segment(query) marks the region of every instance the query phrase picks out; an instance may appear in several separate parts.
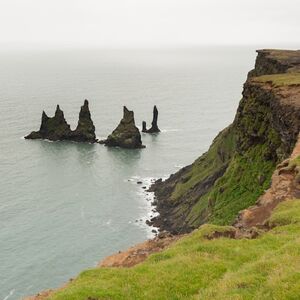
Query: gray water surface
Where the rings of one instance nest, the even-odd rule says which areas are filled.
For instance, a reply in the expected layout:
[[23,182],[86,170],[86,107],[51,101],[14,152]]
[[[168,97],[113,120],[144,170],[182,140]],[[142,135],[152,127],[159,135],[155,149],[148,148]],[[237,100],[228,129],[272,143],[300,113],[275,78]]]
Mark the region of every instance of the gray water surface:
[[[142,241],[152,236],[151,229],[145,225],[145,220],[151,215],[150,196],[141,188],[153,178],[163,177],[190,163],[208,148],[215,135],[232,121],[241,95],[242,85],[254,62],[255,51],[249,48],[203,48],[180,50],[99,50],[31,51],[0,52],[0,263],[0,299],[19,299],[23,296],[33,294],[43,289],[57,287],[86,268],[94,267],[103,257]],[[159,111],[159,125],[163,131],[158,135],[141,135],[147,148],[142,150],[110,149],[98,144],[83,144],[68,142],[30,141],[22,139],[24,135],[39,128],[42,109],[50,116],[54,114],[55,106],[59,103],[72,129],[76,126],[79,110],[85,98],[89,99],[92,116],[98,137],[105,137],[115,128],[121,118],[123,104],[135,111],[136,125],[141,125],[142,119],[151,122],[153,105],[157,104]],[[142,185],[136,184],[138,180],[144,181]]]

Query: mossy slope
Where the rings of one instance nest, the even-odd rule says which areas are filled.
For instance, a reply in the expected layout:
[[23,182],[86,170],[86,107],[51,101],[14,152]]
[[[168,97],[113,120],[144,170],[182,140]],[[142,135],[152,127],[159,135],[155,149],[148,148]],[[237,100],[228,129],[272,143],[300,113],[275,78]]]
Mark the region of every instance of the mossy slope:
[[174,244],[169,249],[151,256],[143,263],[132,268],[104,268],[88,270],[82,273],[64,289],[52,295],[49,299],[54,300],[119,299],[256,299],[299,299],[300,289],[300,200],[289,200],[280,204],[273,213],[269,222],[276,227],[256,239],[237,239],[221,238],[210,240],[206,238],[213,231],[224,231],[231,228],[227,226],[204,225]]

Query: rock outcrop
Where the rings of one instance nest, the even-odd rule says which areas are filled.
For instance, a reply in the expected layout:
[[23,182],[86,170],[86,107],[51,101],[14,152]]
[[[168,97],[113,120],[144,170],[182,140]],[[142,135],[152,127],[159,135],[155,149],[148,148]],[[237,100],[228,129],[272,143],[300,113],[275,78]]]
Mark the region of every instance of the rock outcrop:
[[95,127],[91,118],[91,116],[89,108],[88,100],[84,100],[84,104],[81,108],[79,115],[79,119],[77,127],[72,133],[72,138],[74,141],[85,142],[96,142]]
[[63,112],[58,104],[55,113],[54,117],[48,117],[46,113],[43,110],[41,123],[40,130],[31,132],[29,135],[25,136],[25,139],[47,139],[53,141],[62,141],[64,140],[80,142],[89,142],[93,143],[96,142],[95,128],[92,121],[91,116],[89,109],[88,100],[85,100],[80,112],[78,124],[76,130],[72,131],[69,124],[65,120]]
[[155,105],[153,109],[153,116],[152,125],[150,129],[147,129],[146,123],[147,122],[143,121],[142,126],[142,132],[147,133],[159,133],[160,131],[157,124],[158,120],[158,111],[156,105]]
[[234,122],[217,136],[208,151],[201,156],[191,165],[180,170],[165,181],[159,180],[149,189],[156,194],[157,211],[161,214],[152,220],[152,224],[173,233],[181,233],[188,232],[207,222],[224,225],[231,224],[235,221],[238,212],[254,204],[260,195],[269,188],[272,176],[277,164],[288,157],[291,153],[297,140],[300,129],[300,51],[259,50],[254,70],[250,72],[244,87],[243,94]]
[[123,110],[123,117],[119,124],[113,132],[106,139],[99,142],[109,147],[118,147],[130,149],[136,149],[146,147],[142,144],[141,135],[139,129],[135,126],[134,113],[133,111],[129,111],[124,105]]
[[46,139],[54,141],[61,140],[65,140],[69,138],[72,132],[70,128],[70,125],[65,120],[63,111],[60,108],[58,104],[56,108],[55,115],[52,117],[48,117],[47,115],[43,110],[40,130],[38,131],[34,131],[25,137],[25,139]]
[[294,72],[300,72],[300,50],[296,51],[292,50],[287,50],[265,49],[262,50],[257,50],[258,55],[256,59],[255,68],[248,73],[248,78],[253,77],[258,77],[256,76],[275,74],[286,73],[288,70]]

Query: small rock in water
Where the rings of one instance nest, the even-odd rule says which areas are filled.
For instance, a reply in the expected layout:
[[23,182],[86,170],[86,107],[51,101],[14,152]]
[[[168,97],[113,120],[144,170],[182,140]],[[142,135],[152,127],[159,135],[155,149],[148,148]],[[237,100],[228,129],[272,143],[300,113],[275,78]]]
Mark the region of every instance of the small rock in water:
[[144,186],[141,188],[145,189],[148,187]]
[[144,182],[140,181],[137,181],[137,184],[142,184]]
[[153,233],[157,233],[157,230],[153,229],[152,232]]

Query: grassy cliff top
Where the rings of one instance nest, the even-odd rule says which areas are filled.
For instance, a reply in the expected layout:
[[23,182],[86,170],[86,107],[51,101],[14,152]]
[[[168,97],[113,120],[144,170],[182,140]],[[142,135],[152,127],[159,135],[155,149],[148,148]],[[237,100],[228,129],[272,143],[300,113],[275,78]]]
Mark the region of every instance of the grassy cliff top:
[[269,83],[276,87],[287,86],[294,86],[298,85],[300,89],[300,72],[289,72],[291,73],[287,73],[268,75],[264,75],[257,77],[253,78],[254,81],[256,81],[264,83]]
[[82,273],[64,289],[50,296],[50,300],[123,299],[259,299],[298,299],[300,292],[300,200],[289,200],[282,203],[275,209],[269,221],[273,229],[252,240],[246,239],[219,238],[210,240],[206,238],[213,232],[217,231],[222,232],[231,228],[227,226],[203,225],[197,230],[175,243],[169,249],[151,256],[143,263],[132,268],[101,268],[89,270]]
[[256,50],[259,55],[263,55],[267,58],[269,58],[275,61],[277,61],[283,64],[288,65],[291,67],[300,65],[300,50],[289,50],[271,49],[264,49],[260,50]]

